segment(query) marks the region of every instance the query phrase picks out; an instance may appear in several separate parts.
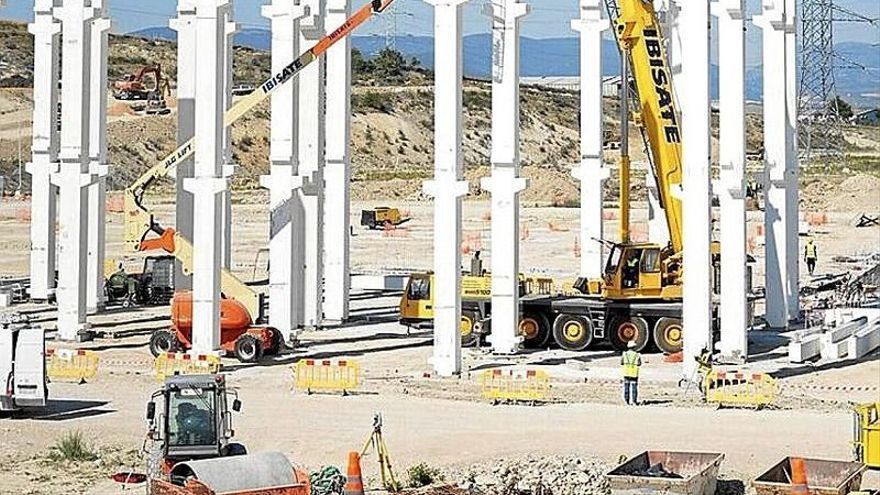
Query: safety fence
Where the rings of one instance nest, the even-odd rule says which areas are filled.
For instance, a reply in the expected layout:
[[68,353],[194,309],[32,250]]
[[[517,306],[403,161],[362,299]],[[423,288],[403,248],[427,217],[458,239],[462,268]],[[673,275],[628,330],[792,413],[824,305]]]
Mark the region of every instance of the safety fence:
[[213,374],[219,373],[221,369],[221,360],[219,356],[213,355],[194,355],[182,353],[165,353],[156,357],[154,365],[156,379],[163,382],[167,376],[178,375]]
[[360,366],[358,362],[351,360],[339,360],[335,361],[325,360],[320,361],[312,360],[299,360],[292,369],[294,376],[294,386],[296,390],[303,391],[309,394],[316,391],[331,392],[340,392],[344,395],[350,392],[356,391],[360,384]]
[[505,370],[496,369],[484,371],[480,377],[481,394],[483,398],[495,401],[530,402],[545,401],[549,395],[550,383],[549,376],[544,370]]
[[776,398],[778,387],[775,379],[764,373],[749,373],[737,371],[728,371],[712,370],[706,375],[703,388],[707,402],[722,405],[749,405],[759,407],[771,404]]
[[60,381],[83,382],[89,379],[96,377],[100,360],[96,352],[92,351],[72,349],[47,349],[46,354],[46,369],[47,377],[52,381]]

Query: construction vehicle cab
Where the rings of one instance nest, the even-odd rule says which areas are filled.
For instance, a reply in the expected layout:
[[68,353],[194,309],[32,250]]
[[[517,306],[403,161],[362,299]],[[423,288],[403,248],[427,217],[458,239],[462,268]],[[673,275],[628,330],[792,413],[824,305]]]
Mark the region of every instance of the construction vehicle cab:
[[173,276],[175,257],[166,255],[160,256],[148,256],[144,259],[143,270],[138,274],[128,274],[121,265],[114,272],[106,274],[104,290],[109,304],[119,303],[124,307],[139,305],[161,305],[168,304],[174,293]]
[[[147,406],[146,417],[149,422],[149,437],[160,449],[163,469],[169,470],[175,463],[183,461],[246,454],[244,445],[233,442],[232,411],[239,412],[242,406],[236,392],[226,386],[225,375],[175,375],[167,378],[163,388],[153,393]],[[157,398],[162,398],[161,409],[157,416]],[[232,396],[231,412],[229,400]]]

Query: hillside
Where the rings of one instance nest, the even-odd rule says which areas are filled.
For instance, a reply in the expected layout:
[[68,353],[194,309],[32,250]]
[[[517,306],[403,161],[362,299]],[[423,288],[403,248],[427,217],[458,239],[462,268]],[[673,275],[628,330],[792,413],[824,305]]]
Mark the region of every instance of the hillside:
[[[352,62],[355,81],[352,98],[352,196],[356,199],[392,198],[421,199],[421,182],[433,174],[433,94],[431,72],[391,51],[367,60],[355,51]],[[531,178],[531,186],[521,197],[526,204],[575,205],[578,197],[578,185],[569,172],[579,160],[579,97],[576,92],[524,86],[521,95],[522,120],[521,149],[523,175]],[[156,161],[175,148],[176,115],[156,116],[134,115],[123,102],[110,101],[110,188],[122,189]],[[491,88],[487,82],[468,81],[463,93],[464,115],[463,157],[466,177],[471,181],[471,197],[486,196],[478,189],[478,178],[489,174]],[[30,152],[30,127],[31,89],[25,87],[0,89],[0,174],[17,181],[19,148],[25,162]],[[233,179],[234,188],[259,189],[258,177],[268,172],[269,126],[268,104],[263,104],[233,126],[234,160],[241,165]],[[173,80],[176,76],[175,43],[166,40],[121,36],[111,36],[110,72],[112,80],[148,62],[159,62]],[[4,47],[4,67],[0,72],[0,81],[18,82],[17,86],[30,86],[26,76],[32,59],[32,40],[23,24],[0,22],[0,46]],[[234,70],[236,81],[253,83],[268,77],[269,54],[251,48],[237,47]],[[852,146],[859,150],[861,169],[871,171],[878,168],[875,158],[880,145],[880,136],[869,128],[856,133]],[[645,157],[637,130],[633,129],[630,140],[636,171],[636,198],[643,197],[642,187],[645,170]],[[606,100],[604,106],[609,141],[620,140],[617,102]],[[753,155],[760,149],[761,132],[758,114],[748,118],[748,148]],[[613,199],[616,186],[615,151],[605,156],[613,175],[607,184],[606,199]],[[168,104],[175,112],[176,102],[173,97]],[[717,143],[713,138],[713,156],[717,156]]]

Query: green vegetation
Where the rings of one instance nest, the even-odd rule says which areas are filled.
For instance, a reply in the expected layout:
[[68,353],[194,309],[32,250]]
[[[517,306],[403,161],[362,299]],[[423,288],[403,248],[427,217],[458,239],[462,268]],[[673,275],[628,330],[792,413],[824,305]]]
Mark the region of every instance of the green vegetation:
[[73,430],[62,435],[49,450],[48,458],[53,461],[57,462],[62,461],[71,461],[75,462],[92,461],[98,459],[98,455],[87,442],[79,430]]
[[409,468],[407,472],[409,481],[408,485],[412,488],[418,488],[428,486],[436,482],[444,480],[444,478],[439,469],[430,466],[425,463],[420,463]]

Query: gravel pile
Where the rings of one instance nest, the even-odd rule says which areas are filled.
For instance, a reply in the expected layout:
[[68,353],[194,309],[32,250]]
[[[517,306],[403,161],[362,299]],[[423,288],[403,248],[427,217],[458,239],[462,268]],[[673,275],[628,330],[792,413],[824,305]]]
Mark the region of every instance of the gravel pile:
[[521,458],[498,460],[483,464],[465,467],[447,472],[447,481],[456,483],[458,487],[472,494],[499,495],[605,495],[610,494],[610,490],[602,475],[612,467],[606,464],[575,455],[557,456],[529,455]]

